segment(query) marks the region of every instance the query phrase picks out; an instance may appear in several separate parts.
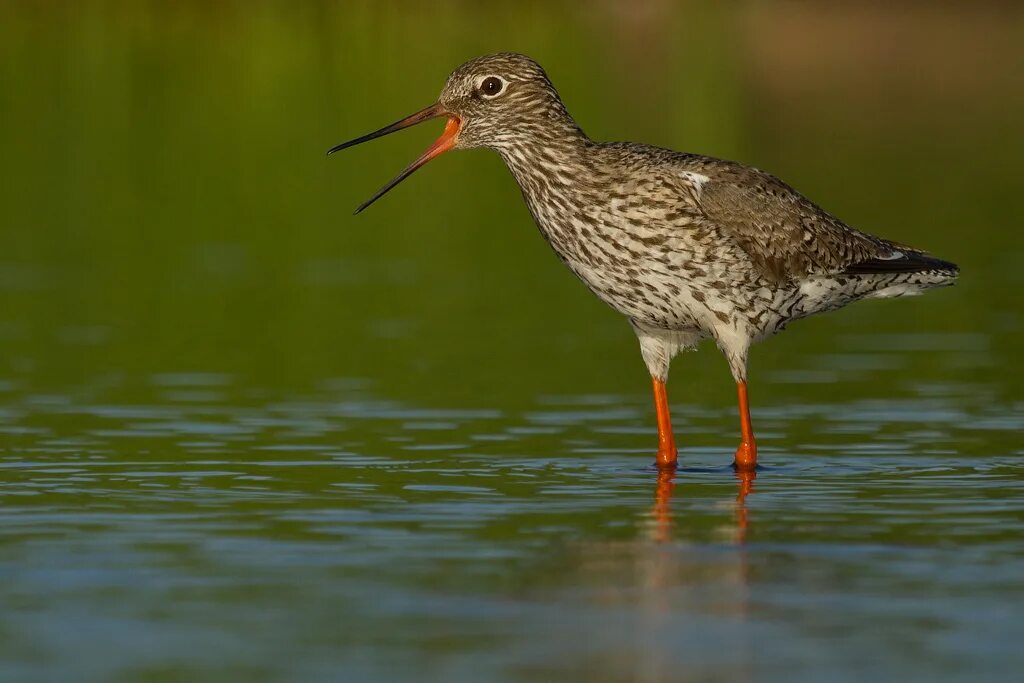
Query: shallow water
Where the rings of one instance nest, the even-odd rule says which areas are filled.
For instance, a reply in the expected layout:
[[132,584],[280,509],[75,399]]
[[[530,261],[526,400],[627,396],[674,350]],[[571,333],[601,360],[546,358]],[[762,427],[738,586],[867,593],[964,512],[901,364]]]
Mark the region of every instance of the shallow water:
[[[566,3],[513,11],[438,1],[430,16],[355,3],[202,5],[80,3],[61,10],[11,2],[0,10],[0,107],[0,206],[0,680],[711,681],[1015,680],[1024,663],[1024,438],[1022,274],[1020,175],[1023,107],[1012,55],[997,59],[1008,20],[941,15],[907,23],[888,54],[911,65],[830,62],[831,48],[802,59],[773,49],[808,49],[791,4],[725,11],[723,3],[663,10],[645,34],[615,15],[575,14]],[[648,380],[630,329],[567,274],[537,235],[507,173],[493,155],[465,153],[438,160],[358,218],[348,212],[415,154],[436,131],[413,132],[324,161],[327,147],[427,104],[452,66],[501,42],[541,57],[587,131],[737,158],[776,172],[854,223],[962,263],[962,284],[918,299],[867,303],[799,324],[752,351],[751,398],[764,469],[745,480],[728,468],[737,442],[734,389],[725,362],[711,346],[676,359],[669,388],[683,468],[671,479],[653,470],[654,425]],[[920,25],[953,33],[965,51],[922,66],[903,53]],[[890,24],[887,15],[829,24],[832,10],[800,10],[837,33]],[[962,27],[987,25],[981,51]],[[673,88],[644,74],[677,73]],[[988,80],[959,76],[963,62]],[[979,69],[972,54],[995,55]]]
[[799,404],[754,412],[765,438],[763,471],[746,480],[731,472],[727,416],[682,404],[675,410],[682,437],[703,444],[682,450],[683,468],[673,479],[660,479],[650,466],[648,406],[635,395],[541,396],[524,412],[493,406],[439,409],[375,399],[372,382],[332,381],[302,394],[251,399],[256,390],[227,375],[155,375],[131,404],[108,400],[109,384],[47,395],[8,389],[3,431],[24,445],[3,453],[3,658],[6,678],[107,679],[122,676],[249,676],[287,680],[550,680],[572,675],[593,679],[863,680],[868,677],[991,680],[1020,664],[1022,583],[1020,450],[1012,445],[1022,427],[1021,411],[982,409],[951,387],[944,398]]

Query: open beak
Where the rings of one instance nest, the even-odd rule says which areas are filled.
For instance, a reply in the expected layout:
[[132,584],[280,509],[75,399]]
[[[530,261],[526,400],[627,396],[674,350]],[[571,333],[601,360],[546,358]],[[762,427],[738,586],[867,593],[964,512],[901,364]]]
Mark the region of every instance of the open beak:
[[374,139],[437,117],[447,117],[448,121],[440,137],[414,161],[393,179],[357,208],[354,213],[358,214],[430,160],[453,148],[457,140],[461,125],[459,117],[447,111],[441,104],[437,103],[383,128],[358,138],[340,144],[328,150],[328,155],[355,145]]

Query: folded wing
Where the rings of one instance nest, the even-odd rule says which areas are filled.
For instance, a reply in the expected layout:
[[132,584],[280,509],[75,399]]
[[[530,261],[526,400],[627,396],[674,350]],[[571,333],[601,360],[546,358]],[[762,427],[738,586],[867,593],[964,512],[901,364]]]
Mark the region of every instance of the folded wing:
[[699,206],[705,217],[746,252],[765,277],[780,284],[812,274],[861,275],[926,272],[946,272],[954,275],[958,270],[954,264],[929,256],[920,250],[891,242],[856,230],[829,214],[780,180],[759,170],[733,163],[702,157],[699,172],[709,178],[699,189]]

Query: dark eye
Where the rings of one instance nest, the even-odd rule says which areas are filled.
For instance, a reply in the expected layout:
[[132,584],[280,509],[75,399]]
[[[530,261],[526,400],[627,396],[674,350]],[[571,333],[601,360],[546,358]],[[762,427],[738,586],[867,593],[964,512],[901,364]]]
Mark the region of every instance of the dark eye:
[[503,88],[503,81],[497,77],[492,76],[484,79],[480,87],[482,94],[489,96],[494,96],[500,93]]

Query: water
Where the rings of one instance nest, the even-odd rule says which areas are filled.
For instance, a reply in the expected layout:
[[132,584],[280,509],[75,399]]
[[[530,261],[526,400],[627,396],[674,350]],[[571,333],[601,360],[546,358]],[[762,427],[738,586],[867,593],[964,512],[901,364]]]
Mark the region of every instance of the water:
[[[795,18],[765,10],[664,10],[685,41],[641,43],[669,61],[659,63],[626,36],[616,35],[624,66],[607,57],[607,17],[588,25],[566,5],[508,11],[439,3],[438,15],[309,4],[301,13],[273,3],[245,8],[103,7],[86,2],[73,11],[13,4],[0,10],[0,80],[21,85],[0,94],[4,213],[0,249],[0,680],[713,681],[1014,680],[1023,665],[1024,394],[1017,349],[1022,335],[1019,176],[1005,171],[1021,155],[1019,92],[1008,87],[1011,58],[957,108],[943,107],[943,88],[878,72],[884,97],[861,99],[854,114],[828,96],[835,80],[813,70],[780,83],[745,80],[744,63],[708,37],[748,22],[784,34]],[[744,159],[777,172],[852,221],[962,263],[963,283],[918,299],[867,303],[802,323],[753,350],[751,398],[764,469],[745,479],[728,468],[739,435],[726,363],[711,346],[676,359],[669,388],[683,468],[671,479],[653,471],[653,409],[642,361],[627,325],[590,296],[548,253],[496,157],[469,153],[437,161],[357,219],[347,214],[437,131],[422,131],[324,162],[328,146],[429,103],[448,69],[504,38],[544,60],[586,129],[600,137],[627,136]],[[671,63],[686,97],[646,86],[629,65]],[[379,44],[405,40],[423,48],[421,61],[379,53]],[[552,29],[571,17],[583,56]],[[652,117],[638,121],[610,90],[625,93]],[[995,55],[1002,44],[997,20],[984,39]],[[948,16],[933,31],[974,24]],[[485,40],[469,28],[481,24],[500,33]],[[760,69],[766,47],[748,35]],[[438,43],[414,42],[427,25]],[[940,55],[932,69],[957,77]],[[825,9],[800,19],[829,22]]]
[[540,396],[525,412],[490,406],[438,409],[375,399],[371,382],[335,381],[295,396],[251,398],[261,392],[220,374],[153,375],[134,403],[108,401],[109,384],[51,396],[8,390],[2,431],[25,446],[4,453],[3,654],[7,679],[84,679],[247,676],[285,680],[393,680],[710,679],[861,680],[872,675],[990,681],[1022,662],[1016,643],[1022,587],[1020,451],[1014,449],[1022,414],[969,406],[958,391],[945,398],[798,404],[757,411],[767,467],[750,482],[727,469],[733,437],[728,412],[679,404],[676,412],[685,447],[683,470],[667,482],[652,471],[647,404],[637,395]]

